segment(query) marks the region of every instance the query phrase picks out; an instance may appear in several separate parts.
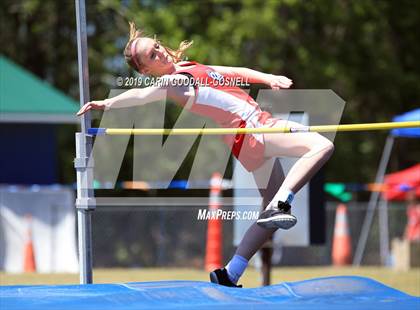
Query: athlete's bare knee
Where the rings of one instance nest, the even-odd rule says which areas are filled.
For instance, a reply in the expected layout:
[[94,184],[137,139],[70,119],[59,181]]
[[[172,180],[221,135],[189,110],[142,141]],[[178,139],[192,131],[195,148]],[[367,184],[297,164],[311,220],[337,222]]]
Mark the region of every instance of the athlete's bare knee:
[[314,136],[314,140],[310,150],[307,154],[308,155],[322,154],[322,158],[323,157],[327,159],[331,156],[334,151],[334,144],[329,140],[321,135],[317,134],[318,135]]
[[335,148],[333,143],[331,141],[327,141],[329,142],[325,145],[324,149],[325,157],[329,158],[331,157],[333,153]]
[[319,147],[321,152],[323,153],[323,157],[327,159],[330,158],[334,151],[334,144],[330,141],[327,139],[325,139]]

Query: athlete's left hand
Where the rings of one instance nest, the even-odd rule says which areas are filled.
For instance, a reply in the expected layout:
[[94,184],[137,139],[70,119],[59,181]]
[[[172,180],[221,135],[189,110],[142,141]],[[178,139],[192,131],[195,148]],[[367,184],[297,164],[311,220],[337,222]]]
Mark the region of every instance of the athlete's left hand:
[[269,79],[267,84],[273,89],[277,90],[281,88],[290,88],[290,87],[293,83],[294,82],[290,79],[284,76],[282,76],[270,75]]

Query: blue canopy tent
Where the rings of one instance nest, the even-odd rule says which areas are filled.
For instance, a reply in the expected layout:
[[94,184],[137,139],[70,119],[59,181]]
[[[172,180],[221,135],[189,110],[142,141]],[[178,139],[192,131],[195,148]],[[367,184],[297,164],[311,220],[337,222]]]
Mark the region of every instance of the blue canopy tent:
[[[397,129],[393,129],[390,134],[395,137],[405,137],[420,138],[420,128],[401,128]],[[397,116],[393,118],[394,123],[395,122],[412,121],[416,121],[420,120],[420,108],[413,110]]]
[[[353,262],[353,265],[360,266],[368,236],[376,208],[379,201],[379,218],[380,240],[380,251],[381,263],[388,266],[390,257],[389,252],[388,212],[388,205],[386,200],[381,197],[379,190],[371,194],[366,215],[364,221],[358,243]],[[394,142],[394,139],[399,137],[408,138],[420,138],[420,128],[402,128],[398,129],[393,129],[387,138],[381,158],[380,163],[375,180],[375,183],[383,183]],[[394,117],[392,122],[411,121],[416,121],[420,120],[420,108],[419,108]]]

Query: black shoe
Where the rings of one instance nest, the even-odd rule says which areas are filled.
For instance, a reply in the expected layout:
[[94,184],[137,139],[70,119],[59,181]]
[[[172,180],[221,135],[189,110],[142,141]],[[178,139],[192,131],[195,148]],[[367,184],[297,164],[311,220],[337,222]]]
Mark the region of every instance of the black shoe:
[[294,226],[297,222],[296,216],[291,215],[290,211],[291,207],[288,203],[278,201],[278,207],[274,209],[265,210],[261,212],[257,221],[257,224],[262,227],[267,229],[274,228],[279,228],[287,230]]
[[242,288],[242,285],[236,285],[229,279],[227,271],[224,267],[223,269],[217,269],[211,272],[210,275],[210,280],[213,284],[214,283],[225,286],[230,287]]

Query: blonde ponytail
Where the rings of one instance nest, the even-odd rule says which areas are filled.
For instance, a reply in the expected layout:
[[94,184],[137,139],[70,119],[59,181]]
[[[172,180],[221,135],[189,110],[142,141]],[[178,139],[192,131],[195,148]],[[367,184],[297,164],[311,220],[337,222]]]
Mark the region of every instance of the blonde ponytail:
[[177,50],[173,50],[169,48],[165,47],[164,47],[168,53],[172,56],[174,63],[177,63],[183,60],[184,55],[186,50],[193,44],[193,41],[189,41],[185,40],[180,43],[178,48]]

